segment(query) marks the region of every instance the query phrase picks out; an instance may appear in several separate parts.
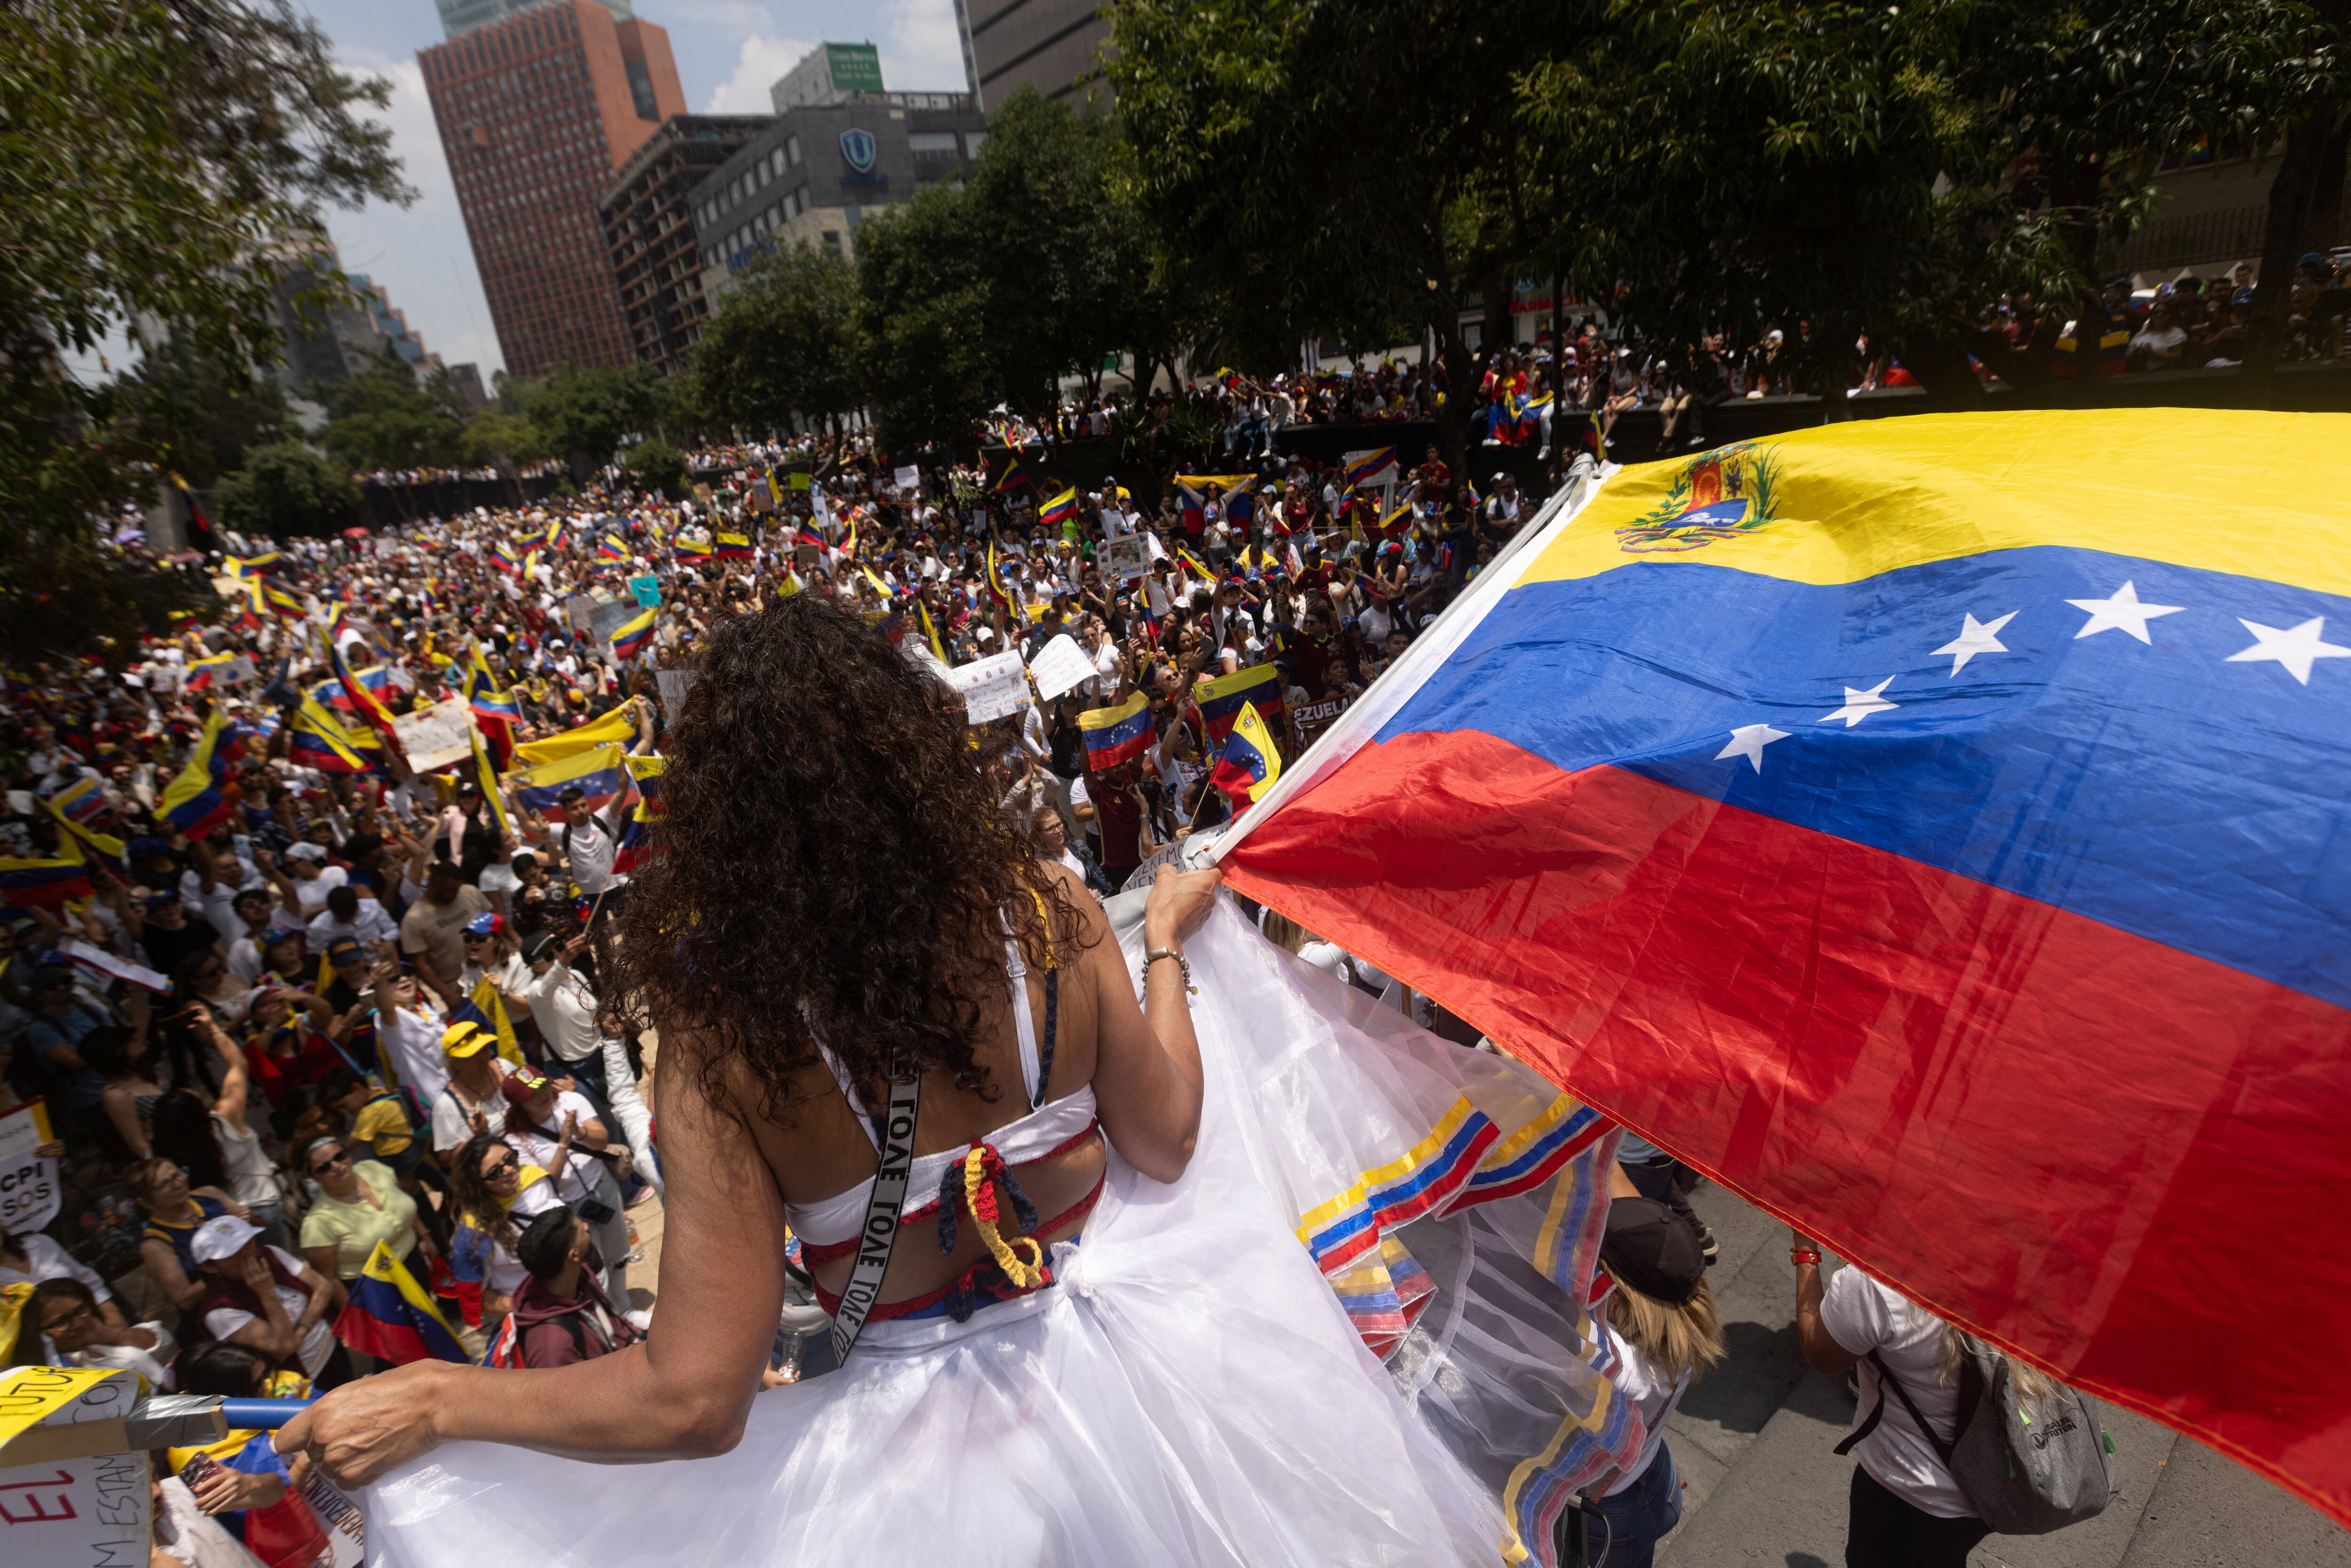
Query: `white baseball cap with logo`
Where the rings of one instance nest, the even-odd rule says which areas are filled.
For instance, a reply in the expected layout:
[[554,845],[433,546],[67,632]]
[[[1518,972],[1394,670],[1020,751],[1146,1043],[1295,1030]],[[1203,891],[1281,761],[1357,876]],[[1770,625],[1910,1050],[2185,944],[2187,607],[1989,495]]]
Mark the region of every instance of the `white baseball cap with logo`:
[[206,1221],[196,1228],[190,1241],[191,1255],[197,1263],[216,1262],[233,1257],[263,1233],[261,1228],[231,1215],[222,1215]]

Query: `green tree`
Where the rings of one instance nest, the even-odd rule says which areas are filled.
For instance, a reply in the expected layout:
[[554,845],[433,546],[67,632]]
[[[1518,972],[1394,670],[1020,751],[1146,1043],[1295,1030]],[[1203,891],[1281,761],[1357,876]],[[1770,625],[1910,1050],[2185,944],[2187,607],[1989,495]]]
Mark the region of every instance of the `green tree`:
[[0,50],[0,176],[9,238],[0,248],[0,594],[12,653],[127,646],[141,628],[161,630],[185,591],[184,579],[137,572],[104,545],[114,508],[150,497],[162,445],[134,422],[121,388],[84,380],[72,367],[111,332],[136,321],[165,321],[204,358],[225,368],[261,368],[277,351],[270,274],[252,260],[314,241],[318,204],[405,199],[385,126],[360,119],[359,110],[389,103],[389,84],[339,71],[321,34],[285,0],[46,0],[10,8],[7,46]]
[[542,434],[550,451],[596,468],[609,463],[624,435],[654,428],[664,417],[668,402],[659,377],[649,366],[634,365],[626,367],[564,368],[527,390],[524,403],[525,414]]
[[362,372],[318,384],[313,390],[330,417],[320,437],[327,450],[356,472],[447,467],[459,461],[465,423],[444,372],[424,385],[407,362],[389,349]]
[[360,494],[345,471],[299,442],[288,440],[259,446],[246,454],[242,467],[222,478],[214,497],[223,523],[243,531],[274,535],[329,533],[351,522]]
[[967,193],[937,184],[917,193],[912,202],[859,227],[857,277],[865,339],[871,345],[866,369],[868,393],[888,446],[897,451],[967,443],[977,422],[1008,395],[1002,366],[987,328],[990,276],[977,251]]
[[282,438],[288,420],[285,398],[275,377],[205,354],[185,336],[174,333],[143,348],[137,365],[117,383],[129,424],[151,441],[158,463],[199,489],[212,487],[222,476],[239,466],[249,449]]
[[1287,366],[1301,338],[1313,333],[1375,346],[1433,335],[1447,383],[1444,439],[1457,458],[1464,448],[1475,386],[1474,363],[1458,322],[1464,299],[1484,299],[1489,322],[1504,319],[1510,282],[1546,224],[1544,193],[1534,183],[1511,84],[1558,29],[1552,16],[1505,18],[1467,0],[1363,0],[1339,6],[1301,0],[1252,0],[1210,7],[1185,0],[1111,0],[1114,51],[1106,68],[1133,152],[1141,207],[1197,273],[1223,331],[1216,350],[1238,365]]
[[525,498],[518,468],[549,455],[543,434],[527,419],[501,412],[496,403],[475,413],[458,440],[461,458],[468,465],[495,467],[515,486],[517,505]]
[[720,297],[695,351],[686,402],[706,407],[708,414],[749,434],[789,431],[795,415],[812,426],[837,423],[863,402],[862,371],[868,357],[858,311],[857,271],[840,255],[803,244],[762,254]]
[[687,470],[686,460],[677,449],[658,439],[644,440],[629,449],[622,465],[635,476],[641,487],[655,491],[673,499],[683,498]]

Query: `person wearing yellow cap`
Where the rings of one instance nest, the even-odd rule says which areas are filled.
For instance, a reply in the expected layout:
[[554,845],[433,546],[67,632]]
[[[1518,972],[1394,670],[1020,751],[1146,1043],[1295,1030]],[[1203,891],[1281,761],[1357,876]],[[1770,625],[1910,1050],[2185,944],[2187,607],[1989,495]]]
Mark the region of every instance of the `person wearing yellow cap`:
[[496,1035],[475,1021],[467,1020],[453,1024],[442,1034],[442,1051],[449,1071],[449,1082],[431,1106],[433,1146],[436,1154],[445,1156],[478,1133],[489,1131],[503,1119],[500,1082],[514,1069],[497,1053]]

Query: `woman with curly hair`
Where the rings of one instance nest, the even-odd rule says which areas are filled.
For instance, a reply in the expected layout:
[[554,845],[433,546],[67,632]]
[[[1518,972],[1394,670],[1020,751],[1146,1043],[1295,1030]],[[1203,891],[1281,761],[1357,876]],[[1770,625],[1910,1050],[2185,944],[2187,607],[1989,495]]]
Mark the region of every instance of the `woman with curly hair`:
[[[1423,1036],[1395,1014],[1359,1029],[1323,977],[1292,967],[1216,894],[1217,873],[1160,868],[1147,894],[1114,901],[1123,931],[995,798],[956,695],[853,616],[807,592],[717,626],[669,741],[663,825],[601,960],[611,997],[631,998],[662,1035],[661,1152],[668,1183],[657,1321],[645,1342],[567,1368],[500,1372],[421,1362],[335,1392],[279,1434],[344,1485],[369,1486],[370,1552],[392,1565],[648,1558],[781,1565],[826,1559],[1035,1564],[1499,1562],[1514,1528],[1541,1540],[1591,1442],[1636,1445],[1591,1376],[1576,1270],[1592,1190],[1561,1173],[1608,1129],[1520,1066]],[[760,1391],[785,1297],[789,1224],[844,1358],[837,1371]],[[1424,1270],[1385,1230],[1426,1214],[1443,1260]],[[1487,1151],[1497,1160],[1484,1230],[1434,1216],[1468,1204]],[[685,1460],[622,1489],[579,1461]],[[1563,1241],[1554,1217],[1540,1274],[1525,1264],[1548,1211],[1579,1216]],[[1368,1193],[1380,1168],[1419,1172],[1413,1187]],[[1482,1369],[1445,1348],[1458,1339],[1502,1358]],[[1436,1310],[1425,1283],[1440,1270],[1452,1294]],[[1383,1371],[1367,1343],[1413,1370]]]

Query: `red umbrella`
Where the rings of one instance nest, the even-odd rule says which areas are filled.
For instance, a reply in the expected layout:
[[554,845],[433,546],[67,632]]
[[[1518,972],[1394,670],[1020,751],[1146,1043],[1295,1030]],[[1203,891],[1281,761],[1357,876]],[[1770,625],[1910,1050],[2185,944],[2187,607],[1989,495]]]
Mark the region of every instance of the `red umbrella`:
[[363,527],[355,527],[343,529],[341,537],[348,538],[365,538],[370,537],[370,530]]

